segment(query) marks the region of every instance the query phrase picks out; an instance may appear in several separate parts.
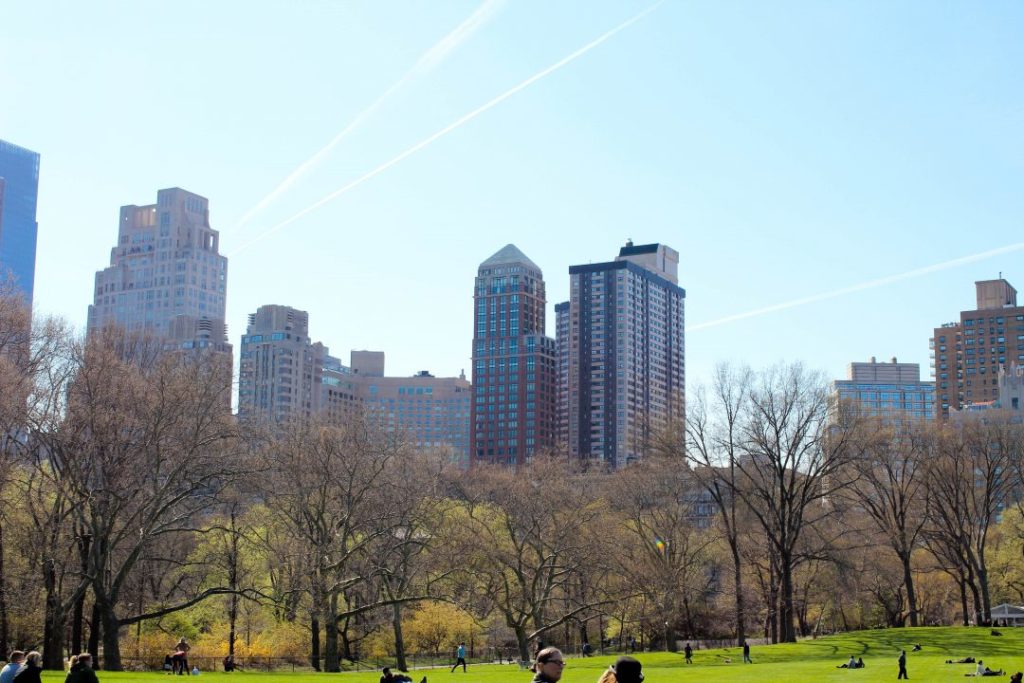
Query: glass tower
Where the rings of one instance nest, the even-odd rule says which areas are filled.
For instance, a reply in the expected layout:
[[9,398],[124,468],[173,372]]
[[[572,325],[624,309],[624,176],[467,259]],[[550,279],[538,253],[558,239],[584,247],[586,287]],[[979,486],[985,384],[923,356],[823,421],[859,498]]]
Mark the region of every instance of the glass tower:
[[0,285],[12,277],[16,287],[23,293],[27,304],[31,306],[33,298],[37,232],[38,227],[36,217],[40,155],[36,153],[0,139]]

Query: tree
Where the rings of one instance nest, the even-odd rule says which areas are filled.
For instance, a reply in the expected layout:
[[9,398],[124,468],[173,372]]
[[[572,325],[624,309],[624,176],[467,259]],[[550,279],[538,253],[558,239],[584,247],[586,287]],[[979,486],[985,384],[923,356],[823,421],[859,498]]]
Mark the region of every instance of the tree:
[[450,516],[449,538],[460,546],[464,571],[470,578],[468,591],[489,597],[488,606],[498,612],[515,635],[520,657],[525,661],[530,659],[528,643],[603,601],[600,597],[564,610],[566,603],[561,601],[570,579],[585,565],[599,560],[594,541],[598,533],[594,525],[602,509],[593,496],[594,479],[572,469],[563,461],[547,458],[538,458],[518,469],[482,466],[453,482],[461,502],[461,516]]
[[927,492],[927,465],[934,453],[933,441],[925,424],[910,422],[899,422],[892,418],[864,420],[850,443],[851,464],[858,484],[849,490],[852,504],[862,509],[896,555],[901,565],[907,610],[911,626],[919,626],[917,601],[912,569],[912,555],[919,542],[926,520],[924,499]]
[[187,356],[163,352],[155,342],[108,329],[76,348],[74,376],[67,386],[67,409],[56,428],[36,431],[32,436],[45,445],[46,453],[83,534],[90,539],[85,572],[94,598],[94,612],[102,629],[104,666],[117,671],[121,668],[119,634],[121,627],[186,608],[209,596],[231,590],[223,587],[207,589],[147,612],[138,604],[134,614],[124,615],[125,591],[137,566],[147,553],[197,531],[200,517],[216,505],[223,490],[246,468],[229,411],[230,384],[223,382],[229,361],[217,354],[203,353]]
[[314,662],[318,662],[319,630],[323,625],[325,670],[340,671],[339,623],[349,617],[396,604],[427,599],[429,595],[380,596],[373,582],[385,571],[379,552],[383,539],[401,537],[409,522],[387,505],[391,493],[387,472],[395,462],[410,455],[407,445],[398,437],[382,430],[369,421],[357,416],[341,426],[313,422],[282,425],[279,436],[271,441],[264,453],[265,484],[263,493],[267,507],[281,515],[289,534],[300,541],[305,552],[312,617],[312,644]]
[[732,565],[734,600],[734,614],[737,645],[743,645],[746,637],[746,608],[744,595],[742,555],[740,545],[740,513],[738,509],[738,478],[737,461],[741,453],[741,425],[748,403],[751,375],[749,369],[734,370],[729,365],[718,365],[716,369],[709,399],[704,388],[699,389],[687,415],[685,448],[672,448],[669,441],[670,451],[683,451],[694,469],[694,475],[716,506],[723,535],[729,548]]
[[843,480],[848,426],[830,423],[829,393],[822,378],[797,365],[775,367],[756,376],[751,383],[747,396],[748,409],[743,412],[739,428],[742,454],[734,463],[739,476],[735,490],[757,520],[778,561],[779,599],[779,640],[793,643],[796,639],[793,572],[800,559],[799,544],[803,533],[810,527],[822,522],[834,513],[827,499],[842,490],[849,482]]
[[939,433],[937,451],[929,469],[927,507],[929,524],[925,537],[943,568],[957,579],[961,586],[964,621],[968,621],[967,588],[971,591],[975,623],[985,623],[990,619],[991,603],[989,588],[987,550],[990,530],[1009,501],[1015,479],[1013,472],[1021,447],[1021,426],[997,411],[982,418],[965,417],[960,423],[947,425]]
[[650,456],[647,460],[618,473],[608,481],[613,510],[626,531],[622,546],[612,560],[618,572],[629,581],[630,592],[645,597],[645,610],[650,612],[648,619],[655,633],[664,638],[666,648],[675,651],[675,630],[682,628],[688,638],[696,637],[695,602],[709,594],[714,575],[710,553],[713,537],[697,528],[693,505],[694,494],[701,489],[682,460],[672,457]]

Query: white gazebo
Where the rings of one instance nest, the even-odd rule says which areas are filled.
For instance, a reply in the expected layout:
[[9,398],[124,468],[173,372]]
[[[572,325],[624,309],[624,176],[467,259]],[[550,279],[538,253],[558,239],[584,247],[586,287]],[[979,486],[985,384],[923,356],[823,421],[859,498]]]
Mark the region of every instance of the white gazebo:
[[997,619],[1000,624],[1007,624],[1013,626],[1017,626],[1024,625],[1024,607],[1004,603],[992,608],[991,616],[994,623]]

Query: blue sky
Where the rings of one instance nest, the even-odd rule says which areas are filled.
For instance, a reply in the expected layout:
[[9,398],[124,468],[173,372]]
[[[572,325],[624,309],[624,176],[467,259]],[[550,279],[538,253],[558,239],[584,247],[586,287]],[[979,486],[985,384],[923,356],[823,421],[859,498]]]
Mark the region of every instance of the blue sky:
[[[512,241],[544,270],[550,308],[568,296],[568,266],[612,259],[625,241],[666,243],[680,251],[680,284],[687,289],[687,364],[690,386],[704,380],[719,360],[764,365],[797,359],[838,378],[849,361],[895,356],[927,366],[930,329],[974,305],[974,280],[1004,276],[1024,292],[1024,5],[1018,2],[680,2],[669,0],[598,45],[325,204],[261,239],[256,238],[649,8],[646,2],[436,2],[99,2],[8,3],[0,19],[0,137],[41,153],[36,309],[84,325],[94,272],[108,263],[120,205],[153,203],[159,188],[179,186],[206,196],[229,263],[228,322],[233,344],[244,331],[245,316],[264,303],[287,304],[310,311],[312,334],[345,360],[351,348],[384,350],[390,374],[454,374],[469,367],[472,283],[478,263]],[[1011,245],[1000,255],[724,324],[706,323]],[[359,124],[259,212],[251,210],[358,117]]]

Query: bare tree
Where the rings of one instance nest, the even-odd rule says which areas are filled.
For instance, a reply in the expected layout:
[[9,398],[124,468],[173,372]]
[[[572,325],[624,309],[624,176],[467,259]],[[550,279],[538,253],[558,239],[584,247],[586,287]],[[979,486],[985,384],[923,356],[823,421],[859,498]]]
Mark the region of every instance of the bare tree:
[[1003,508],[1009,504],[1009,498],[1016,480],[1013,470],[1021,445],[1021,427],[1006,416],[994,412],[981,418],[967,418],[957,423],[944,426],[939,434],[938,447],[929,469],[927,507],[929,524],[925,536],[940,565],[960,582],[965,621],[967,620],[966,589],[971,590],[975,623],[985,623],[990,619],[991,603],[989,588],[987,550],[990,532]]
[[211,595],[227,592],[230,588],[211,588],[148,612],[139,604],[131,615],[121,613],[127,603],[125,590],[137,565],[150,551],[198,529],[199,517],[216,505],[219,495],[244,468],[228,406],[229,385],[223,382],[227,360],[211,353],[184,357],[163,352],[153,342],[111,331],[94,337],[77,352],[75,374],[67,389],[67,409],[58,428],[34,434],[44,446],[82,532],[90,539],[86,563],[88,580],[94,599],[94,632],[101,626],[105,667],[115,670],[121,669],[119,634],[121,627],[183,609]]
[[471,477],[460,478],[454,483],[462,502],[462,515],[455,518],[450,533],[453,543],[459,543],[463,556],[463,567],[471,579],[470,590],[488,597],[487,606],[497,611],[515,635],[520,658],[529,660],[529,642],[604,601],[599,596],[565,611],[558,608],[567,604],[562,598],[572,577],[583,565],[595,561],[594,525],[602,507],[596,502],[593,490],[594,478],[584,476],[561,460],[538,458],[518,469],[499,467],[475,467]]
[[675,651],[676,631],[683,629],[687,638],[696,637],[696,604],[710,593],[715,574],[710,552],[713,539],[710,533],[698,528],[694,508],[695,493],[700,492],[700,485],[678,457],[652,456],[645,461],[617,474],[607,482],[614,495],[609,495],[614,512],[626,531],[623,546],[612,558],[618,572],[628,579],[633,593],[644,596],[656,633],[665,640],[666,649]]
[[740,543],[740,512],[738,508],[738,477],[737,462],[741,454],[741,427],[745,412],[748,408],[748,394],[752,377],[748,368],[736,370],[727,365],[720,365],[716,368],[709,399],[707,389],[699,389],[687,415],[685,450],[685,455],[694,468],[694,475],[711,498],[719,513],[719,522],[731,555],[737,644],[742,646],[746,637],[746,610],[743,582],[743,570]]
[[847,490],[850,495],[850,504],[862,509],[897,557],[901,566],[907,611],[911,627],[919,625],[917,600],[912,568],[912,554],[919,547],[922,530],[926,522],[925,505],[928,483],[927,478],[928,464],[934,455],[933,440],[926,425],[922,423],[875,418],[863,421],[850,442],[850,461],[858,485]]
[[828,499],[848,484],[844,480],[847,427],[830,422],[830,403],[828,390],[822,378],[798,365],[774,367],[757,376],[751,384],[740,429],[743,454],[736,462],[738,481],[735,491],[756,518],[778,560],[779,598],[779,639],[784,642],[796,641],[793,572],[801,558],[799,544],[806,528],[822,522],[834,513]]
[[[308,422],[283,426],[281,434],[266,450],[266,505],[284,518],[288,531],[305,546],[309,567],[308,589],[312,605],[314,658],[318,660],[319,628],[323,625],[325,670],[340,671],[339,623],[347,618],[395,604],[422,600],[430,595],[381,596],[369,590],[384,568],[377,553],[382,539],[402,533],[404,521],[387,502],[389,468],[398,460],[409,456],[408,448],[401,439],[387,433],[365,419],[355,418],[340,426]],[[351,596],[365,594],[366,601],[354,601]]]

